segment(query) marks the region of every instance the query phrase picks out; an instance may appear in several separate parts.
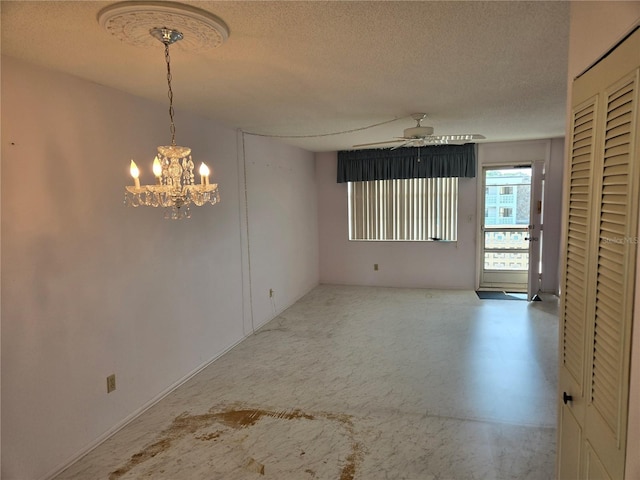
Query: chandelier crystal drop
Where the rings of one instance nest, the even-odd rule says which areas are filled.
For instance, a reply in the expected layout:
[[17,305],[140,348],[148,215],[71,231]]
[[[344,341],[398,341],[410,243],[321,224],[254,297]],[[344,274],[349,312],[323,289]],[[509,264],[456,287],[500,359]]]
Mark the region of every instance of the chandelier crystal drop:
[[161,207],[165,208],[165,218],[175,219],[190,218],[190,205],[202,206],[208,204],[214,205],[220,201],[220,197],[217,184],[209,182],[210,170],[203,162],[199,168],[200,184],[195,184],[194,167],[190,148],[176,145],[175,140],[175,132],[169,46],[183,38],[182,32],[164,27],[151,29],[150,34],[164,44],[167,69],[170,127],[172,137],[170,146],[159,146],[157,155],[154,160],[152,168],[156,181],[156,185],[141,185],[139,177],[140,172],[135,162],[131,159],[130,170],[135,185],[125,187],[125,205],[135,207],[142,206]]

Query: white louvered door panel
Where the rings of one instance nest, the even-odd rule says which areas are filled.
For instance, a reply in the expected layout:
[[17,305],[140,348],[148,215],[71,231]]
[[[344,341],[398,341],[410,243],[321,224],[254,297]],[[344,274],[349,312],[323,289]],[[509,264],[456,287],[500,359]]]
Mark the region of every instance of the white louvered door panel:
[[567,233],[566,267],[563,285],[564,292],[562,308],[563,317],[562,344],[562,364],[578,387],[574,393],[580,395],[583,389],[584,363],[584,323],[586,296],[588,241],[588,232],[590,228],[591,191],[593,152],[593,136],[595,105],[595,98],[574,112],[573,133],[570,166]]
[[609,88],[603,99],[603,133],[599,154],[601,158],[601,185],[596,206],[599,212],[595,257],[594,292],[595,301],[592,331],[590,336],[588,382],[589,394],[584,427],[590,443],[612,478],[623,478],[624,459],[628,406],[629,355],[637,242],[638,194],[638,161],[634,147],[637,128],[638,98],[638,70]]
[[585,403],[582,399],[584,395],[585,356],[585,324],[588,284],[589,233],[591,228],[593,165],[595,142],[594,135],[597,95],[575,108],[573,112],[569,150],[569,167],[568,178],[565,184],[566,240],[565,265],[562,283],[562,298],[560,314],[560,359],[561,363],[559,383],[562,390],[572,396],[575,401],[562,404],[560,411],[559,428],[563,433],[559,442],[558,479],[578,478],[580,466],[582,435],[580,423],[575,419],[583,417]]

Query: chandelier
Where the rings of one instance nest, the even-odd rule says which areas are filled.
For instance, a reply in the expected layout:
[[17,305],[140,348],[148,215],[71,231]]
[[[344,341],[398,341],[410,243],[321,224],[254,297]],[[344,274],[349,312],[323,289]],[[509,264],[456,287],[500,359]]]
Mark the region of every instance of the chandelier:
[[199,170],[200,184],[195,183],[194,166],[190,148],[176,145],[173,102],[169,48],[171,44],[183,39],[183,33],[173,29],[164,27],[162,28],[152,28],[149,33],[164,44],[164,50],[167,69],[167,76],[171,141],[171,145],[157,147],[158,153],[153,161],[152,170],[156,180],[155,185],[141,185],[139,177],[140,172],[135,162],[131,159],[130,170],[134,185],[125,187],[125,205],[135,207],[141,206],[160,207],[166,208],[164,218],[176,219],[191,218],[190,205],[202,206],[208,204],[214,205],[220,201],[220,197],[217,184],[209,182],[211,172],[205,163],[200,164]]

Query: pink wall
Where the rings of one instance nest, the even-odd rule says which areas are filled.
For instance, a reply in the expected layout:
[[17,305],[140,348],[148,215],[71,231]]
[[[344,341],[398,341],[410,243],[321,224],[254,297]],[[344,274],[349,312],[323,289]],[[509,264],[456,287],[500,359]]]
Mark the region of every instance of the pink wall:
[[569,85],[574,78],[595,62],[627,34],[640,19],[640,1],[581,1],[579,2],[571,2],[568,69]]
[[[316,153],[316,171],[318,190],[318,209],[320,245],[320,282],[327,284],[344,284],[447,289],[476,289],[476,266],[477,258],[476,237],[478,228],[477,193],[482,178],[460,179],[459,185],[458,242],[361,242],[348,240],[347,184],[336,184],[337,153]],[[479,145],[478,151],[479,173],[483,163],[492,164],[546,160],[548,164],[553,163],[552,188],[547,190],[549,210],[554,210],[561,200],[562,166],[562,139],[485,144]],[[546,286],[548,292],[557,290],[557,262],[559,243],[559,212],[553,212],[548,215],[550,226],[547,236],[548,247],[545,253],[550,262],[547,268],[552,272]],[[379,270],[374,272],[374,263],[379,264]]]
[[[474,179],[461,179],[459,185],[460,198],[459,211],[458,242],[360,242],[348,240],[347,183],[336,184],[337,153],[316,153],[316,174],[318,189],[318,209],[320,245],[320,282],[327,284],[344,284],[431,288],[474,289],[475,249],[474,229],[476,213],[475,209],[476,183]],[[374,272],[374,263],[379,264],[379,270]]]
[[[623,2],[572,2],[570,13],[570,31],[568,81],[568,98],[571,98],[571,83],[574,77],[590,66],[619,41],[634,26],[640,24],[640,1],[625,1]],[[630,401],[625,478],[629,480],[640,478],[640,410],[640,338],[640,270],[640,257],[636,273],[636,303],[633,332],[630,389]],[[572,116],[568,113],[568,119]]]
[[[317,220],[313,155],[263,138],[251,139],[244,155],[236,133],[204,118],[176,110],[177,141],[192,148],[195,161],[208,161],[221,188],[221,204],[194,209],[191,220],[166,221],[159,209],[123,207],[123,186],[132,180],[128,175],[129,159],[135,158],[142,170],[143,184],[153,181],[150,169],[156,147],[169,141],[166,105],[157,104],[89,82],[2,57],[2,479],[15,480],[47,478],[167,393],[175,386],[251,333],[253,325],[262,324],[318,283],[317,240]],[[276,305],[251,297],[250,291],[276,290]],[[106,394],[106,375],[117,375],[117,391]],[[244,173],[249,181],[246,204]],[[246,259],[250,257],[255,270],[250,272]]]

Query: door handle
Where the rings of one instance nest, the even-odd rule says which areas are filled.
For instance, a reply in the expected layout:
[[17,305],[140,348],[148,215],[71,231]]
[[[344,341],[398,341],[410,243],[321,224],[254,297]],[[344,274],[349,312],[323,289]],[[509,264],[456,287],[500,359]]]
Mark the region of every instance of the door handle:
[[524,240],[529,241],[534,241],[534,242],[539,240],[539,238],[537,237],[525,237]]
[[569,395],[565,392],[563,392],[563,396],[562,398],[565,405],[569,402],[572,402],[573,400],[573,399],[572,395]]

